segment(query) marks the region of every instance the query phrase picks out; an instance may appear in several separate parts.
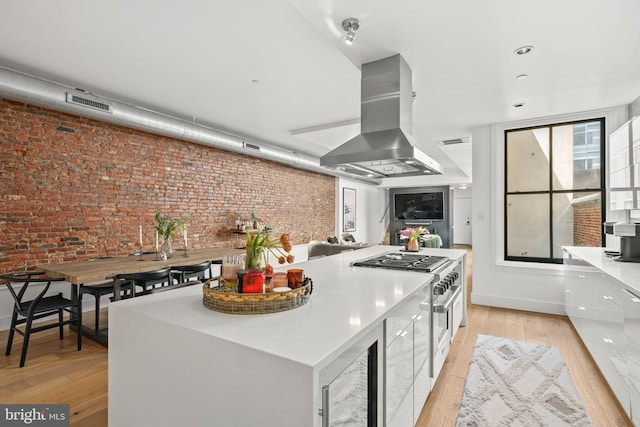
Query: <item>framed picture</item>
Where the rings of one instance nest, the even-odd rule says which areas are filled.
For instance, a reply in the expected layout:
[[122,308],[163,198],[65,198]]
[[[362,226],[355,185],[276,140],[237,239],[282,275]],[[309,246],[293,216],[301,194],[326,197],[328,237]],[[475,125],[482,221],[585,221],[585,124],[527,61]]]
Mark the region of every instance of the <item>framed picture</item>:
[[348,188],[343,188],[343,231],[356,231],[356,190]]

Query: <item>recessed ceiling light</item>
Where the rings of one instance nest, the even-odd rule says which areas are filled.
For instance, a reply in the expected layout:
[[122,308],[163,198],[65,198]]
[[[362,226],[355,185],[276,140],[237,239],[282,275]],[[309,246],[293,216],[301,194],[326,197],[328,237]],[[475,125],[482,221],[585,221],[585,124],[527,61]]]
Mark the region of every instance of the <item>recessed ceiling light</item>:
[[513,107],[516,108],[520,108],[524,106],[526,104],[524,103],[517,103],[513,104]]
[[514,51],[517,55],[524,55],[532,51],[533,47],[534,46],[524,46],[519,48]]
[[518,80],[522,80],[527,78],[529,76],[526,74],[519,74],[521,75],[517,75],[516,78]]

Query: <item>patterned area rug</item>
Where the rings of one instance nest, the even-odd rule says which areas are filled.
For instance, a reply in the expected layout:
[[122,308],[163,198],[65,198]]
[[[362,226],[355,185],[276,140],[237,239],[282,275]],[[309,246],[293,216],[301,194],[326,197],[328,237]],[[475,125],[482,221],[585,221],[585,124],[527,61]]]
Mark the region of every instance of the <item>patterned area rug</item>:
[[477,340],[463,394],[456,427],[483,427],[504,426],[515,427],[534,426],[573,427],[592,426],[564,361],[558,348],[504,338],[479,334]]

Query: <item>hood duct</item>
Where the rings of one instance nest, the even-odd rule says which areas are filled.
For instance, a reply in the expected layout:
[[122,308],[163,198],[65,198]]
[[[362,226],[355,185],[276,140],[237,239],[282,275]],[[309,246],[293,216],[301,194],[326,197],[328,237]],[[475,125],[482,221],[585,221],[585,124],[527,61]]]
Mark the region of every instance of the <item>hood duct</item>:
[[423,176],[431,174],[441,174],[442,170],[439,163],[415,147],[415,141],[411,134],[413,93],[412,88],[412,73],[405,60],[398,55],[362,65],[361,96],[361,133],[320,158],[320,165],[375,178],[409,176]]
[[319,173],[326,174],[378,185],[380,180],[341,170],[330,169],[320,166],[318,158],[272,146],[265,142],[253,140],[219,131],[203,125],[192,123],[143,108],[99,96],[0,67],[0,98],[21,102],[61,112],[80,116],[186,141],[260,158]]

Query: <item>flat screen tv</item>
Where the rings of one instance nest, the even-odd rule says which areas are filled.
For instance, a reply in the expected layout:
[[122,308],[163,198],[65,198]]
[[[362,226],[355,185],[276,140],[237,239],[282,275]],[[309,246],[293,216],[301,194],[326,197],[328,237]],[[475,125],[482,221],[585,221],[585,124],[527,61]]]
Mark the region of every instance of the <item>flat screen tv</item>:
[[444,220],[444,192],[434,192],[430,193],[418,193],[394,194],[394,207],[395,219],[430,220]]

